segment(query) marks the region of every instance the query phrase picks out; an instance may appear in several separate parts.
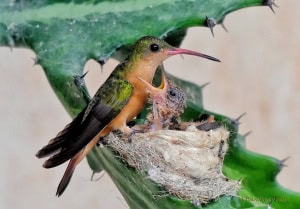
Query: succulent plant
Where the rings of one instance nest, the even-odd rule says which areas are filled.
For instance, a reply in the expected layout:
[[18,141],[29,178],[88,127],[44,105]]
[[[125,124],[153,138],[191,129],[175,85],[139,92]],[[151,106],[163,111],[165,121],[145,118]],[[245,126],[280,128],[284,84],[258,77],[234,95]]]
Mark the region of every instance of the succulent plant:
[[[126,56],[129,46],[142,36],[151,35],[163,38],[173,45],[179,45],[184,37],[187,28],[193,26],[205,26],[210,28],[212,32],[214,25],[221,24],[228,13],[243,8],[253,6],[268,6],[273,10],[273,6],[276,6],[273,0],[200,0],[193,1],[185,0],[159,0],[155,1],[111,0],[44,0],[38,1],[27,0],[7,1],[0,4],[0,45],[12,47],[24,47],[32,49],[37,55],[36,64],[40,64],[43,68],[50,84],[61,102],[72,117],[76,116],[89,102],[90,97],[83,80],[83,66],[88,59],[95,59],[101,64],[111,57],[118,59],[122,59]],[[203,205],[198,205],[190,200],[182,199],[168,193],[161,194],[164,188],[150,180],[145,172],[137,171],[121,159],[118,153],[110,147],[95,147],[88,156],[88,162],[95,173],[104,170],[110,175],[127,202],[130,208],[186,208],[282,208],[300,208],[300,194],[288,190],[280,186],[276,180],[276,176],[280,171],[285,162],[274,158],[254,153],[245,148],[245,136],[238,134],[238,127],[236,121],[224,116],[206,111],[202,107],[201,86],[180,79],[170,75],[168,76],[187,93],[187,106],[181,117],[183,121],[190,121],[202,114],[210,114],[229,131],[228,150],[225,156],[222,170],[227,179],[239,181],[241,185],[239,190],[235,196],[223,195]],[[140,119],[145,116],[146,110],[141,114]]]

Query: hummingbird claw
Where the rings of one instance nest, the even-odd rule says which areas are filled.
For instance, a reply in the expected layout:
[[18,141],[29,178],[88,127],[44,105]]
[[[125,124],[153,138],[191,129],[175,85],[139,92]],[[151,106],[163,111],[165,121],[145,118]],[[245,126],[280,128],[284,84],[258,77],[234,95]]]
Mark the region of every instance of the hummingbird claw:
[[213,27],[215,27],[217,23],[216,22],[214,18],[210,18],[207,16],[206,15],[205,25],[210,28],[212,35],[214,38],[214,34]]
[[128,136],[127,141],[129,143],[133,142],[132,141],[132,138],[135,133],[133,130]]

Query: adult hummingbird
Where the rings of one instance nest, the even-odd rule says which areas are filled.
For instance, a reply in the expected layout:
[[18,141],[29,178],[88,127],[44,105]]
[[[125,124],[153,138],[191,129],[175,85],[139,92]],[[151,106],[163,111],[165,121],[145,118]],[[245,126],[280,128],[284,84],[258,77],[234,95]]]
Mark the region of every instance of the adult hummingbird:
[[184,49],[175,48],[159,38],[148,36],[141,38],[135,43],[129,56],[121,63],[117,66],[109,77],[96,93],[89,103],[73,121],[69,124],[54,138],[35,155],[39,158],[50,157],[44,162],[43,167],[50,168],[57,166],[69,160],[69,163],[57,189],[56,195],[59,196],[64,192],[71,178],[76,166],[88,153],[96,144],[100,138],[106,135],[113,130],[118,130],[125,134],[129,135],[133,132],[126,124],[139,114],[147,100],[147,94],[146,87],[140,78],[151,84],[157,67],[166,59],[171,56],[178,54],[187,54],[201,57],[219,62],[216,58],[200,53]]

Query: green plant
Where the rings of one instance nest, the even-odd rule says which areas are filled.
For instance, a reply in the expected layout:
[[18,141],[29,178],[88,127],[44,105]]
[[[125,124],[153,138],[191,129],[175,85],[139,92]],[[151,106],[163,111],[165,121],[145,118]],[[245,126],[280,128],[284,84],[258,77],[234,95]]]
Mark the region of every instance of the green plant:
[[[142,35],[151,35],[163,37],[173,44],[178,45],[184,36],[186,27],[206,25],[208,17],[220,24],[228,13],[244,7],[264,5],[268,3],[272,6],[272,1],[252,0],[213,0],[209,1],[199,0],[194,2],[190,1],[161,0],[157,1],[82,1],[44,0],[39,2],[27,0],[14,2],[0,5],[0,45],[15,47],[21,46],[33,49],[37,55],[36,62],[42,66],[46,74],[50,84],[70,115],[74,117],[84,108],[89,100],[89,95],[85,85],[77,85],[74,80],[82,75],[83,66],[88,59],[94,59],[102,62],[111,57],[122,59],[126,54],[126,48]],[[300,204],[299,194],[287,190],[278,185],[275,178],[283,163],[273,158],[253,153],[245,149],[242,136],[237,133],[237,129],[229,118],[220,115],[214,114],[217,120],[222,122],[231,131],[229,152],[225,159],[223,170],[224,174],[231,179],[242,179],[242,188],[239,192],[239,197],[224,196],[215,202],[204,206],[208,208],[266,208],[269,204],[274,208],[294,208]],[[196,208],[188,201],[183,201],[171,196],[160,197],[153,199],[162,189],[149,180],[145,180],[144,175],[136,172],[118,159],[113,151],[105,148],[99,149],[95,148],[88,157],[91,166],[96,172],[103,169],[108,172],[124,196],[131,208]],[[176,83],[184,88],[193,89],[189,95],[187,108],[182,116],[183,120],[190,120],[196,115],[209,112],[202,109],[202,99],[198,99],[201,88],[196,85],[181,80],[177,78],[172,78]],[[254,170],[260,170],[259,175],[253,175]],[[135,24],[131,24],[134,20]]]

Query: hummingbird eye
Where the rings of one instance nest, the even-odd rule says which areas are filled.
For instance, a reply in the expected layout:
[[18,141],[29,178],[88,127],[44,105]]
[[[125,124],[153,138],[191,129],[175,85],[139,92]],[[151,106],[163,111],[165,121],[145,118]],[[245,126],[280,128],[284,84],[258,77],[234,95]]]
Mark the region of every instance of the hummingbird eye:
[[154,43],[150,45],[150,49],[152,52],[156,52],[160,50],[160,46],[157,44]]
[[174,97],[178,96],[177,95],[177,93],[175,89],[169,89],[168,92],[169,96]]

